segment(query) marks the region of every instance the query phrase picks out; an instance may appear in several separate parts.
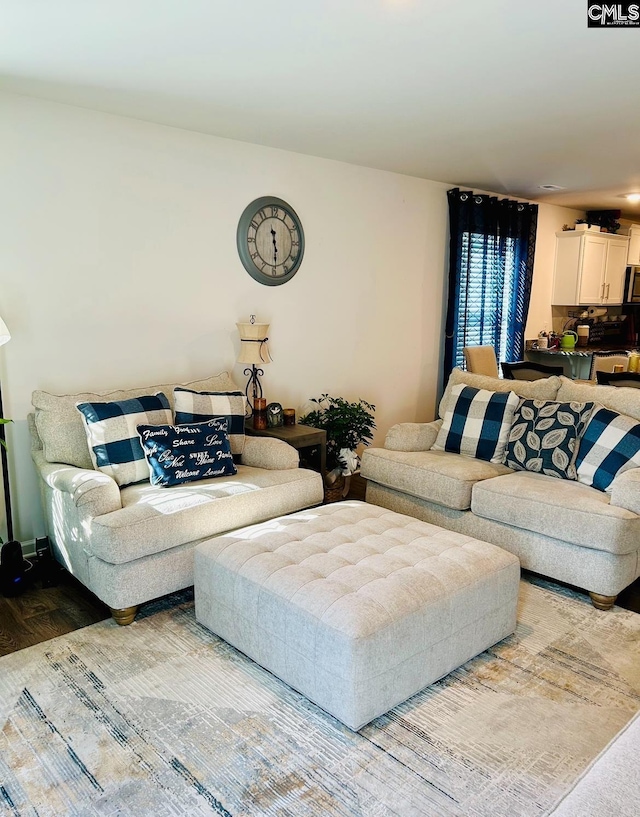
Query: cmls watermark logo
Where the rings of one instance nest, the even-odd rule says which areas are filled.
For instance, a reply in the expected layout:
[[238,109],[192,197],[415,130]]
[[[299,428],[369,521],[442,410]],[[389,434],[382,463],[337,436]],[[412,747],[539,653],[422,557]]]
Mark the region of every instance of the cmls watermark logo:
[[640,3],[636,2],[608,3],[600,3],[587,0],[588,10],[588,27],[640,27]]

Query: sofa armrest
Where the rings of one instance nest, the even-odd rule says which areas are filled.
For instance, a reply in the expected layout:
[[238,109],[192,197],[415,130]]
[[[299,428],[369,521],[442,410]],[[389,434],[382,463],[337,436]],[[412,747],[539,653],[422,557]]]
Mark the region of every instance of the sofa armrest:
[[32,457],[41,477],[51,488],[70,494],[76,507],[88,516],[94,517],[122,508],[120,489],[116,482],[109,476],[99,471],[83,469],[61,463],[51,463],[45,460],[42,450],[34,449],[32,453]]
[[391,427],[386,436],[384,446],[387,450],[410,452],[425,451],[430,450],[435,442],[439,430],[442,424],[442,420],[437,420],[429,423],[400,423]]
[[247,435],[241,459],[243,465],[271,470],[282,470],[298,468],[299,464],[299,455],[297,450],[284,441],[268,437],[254,437]]
[[636,468],[625,471],[614,479],[612,486],[610,505],[621,507],[640,515],[640,469]]

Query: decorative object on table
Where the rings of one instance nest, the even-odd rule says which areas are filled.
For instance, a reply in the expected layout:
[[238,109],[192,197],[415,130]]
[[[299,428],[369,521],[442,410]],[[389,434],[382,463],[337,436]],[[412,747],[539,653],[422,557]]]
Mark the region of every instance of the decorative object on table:
[[282,405],[276,402],[271,402],[266,407],[267,427],[272,428],[281,427],[284,423]]
[[291,408],[284,408],[283,411],[283,420],[285,426],[294,426],[296,423],[296,416],[295,409]]
[[237,247],[241,262],[251,277],[262,284],[270,286],[280,285],[290,280],[297,272],[301,264],[304,252],[304,233],[300,219],[294,209],[284,200],[271,196],[264,196],[253,201],[244,210],[239,221],[237,231]]
[[373,415],[376,406],[363,400],[351,402],[341,397],[333,397],[325,393],[319,398],[312,398],[310,402],[317,407],[299,419],[299,424],[312,426],[326,431],[327,439],[327,473],[325,477],[325,501],[337,501],[348,493],[350,476],[358,469],[359,459],[355,449],[360,445],[369,445],[373,438],[373,431],[376,427]]
[[253,427],[257,430],[263,430],[267,428],[267,421],[266,398],[260,397],[256,397],[253,414]]
[[589,341],[590,327],[589,325],[579,325],[576,327],[577,331],[577,343],[578,347],[586,347]]
[[541,331],[538,336],[538,344],[537,349],[548,349],[548,336],[546,331]]
[[568,331],[563,332],[561,339],[560,346],[561,349],[568,350],[574,349],[577,341],[578,341],[578,337],[577,333],[571,330],[566,330]]
[[263,396],[262,386],[259,379],[264,373],[262,365],[272,362],[268,346],[268,335],[270,323],[256,323],[256,316],[251,314],[249,323],[236,323],[240,338],[241,344],[238,362],[251,365],[244,370],[244,375],[248,377],[245,393],[247,398],[247,416],[252,415],[256,398]]

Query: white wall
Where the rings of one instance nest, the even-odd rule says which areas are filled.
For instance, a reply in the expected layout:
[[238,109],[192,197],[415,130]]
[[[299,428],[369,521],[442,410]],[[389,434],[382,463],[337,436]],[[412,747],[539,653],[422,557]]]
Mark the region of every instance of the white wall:
[[576,220],[584,217],[584,211],[546,204],[539,204],[537,234],[531,297],[527,323],[524,338],[535,338],[542,329],[553,330],[551,304],[555,250],[555,233],[562,230],[564,224],[574,225]]
[[[12,341],[0,350],[0,371],[6,415],[16,420],[8,430],[17,536],[25,541],[43,533],[37,484],[30,457],[26,420],[34,388],[61,394],[194,379],[228,368],[244,387],[243,369],[235,364],[239,346],[235,324],[255,313],[260,321],[271,322],[270,346],[274,361],[265,368],[265,397],[300,410],[309,397],[325,392],[376,403],[377,444],[393,422],[433,419],[439,383],[448,239],[446,190],[448,185],[219,138],[19,96],[0,94],[0,306],[0,313],[12,332]],[[261,286],[244,271],[235,249],[237,219],[250,200],[268,194],[286,199],[302,217],[307,248],[301,269],[289,283],[278,287]],[[581,213],[540,204],[534,281],[527,335],[534,333],[549,318],[554,232]]]
[[[432,419],[436,397],[447,239],[447,185],[266,148],[18,96],[1,95],[0,150],[4,159],[0,184],[0,313],[12,331],[12,341],[0,350],[0,364],[6,415],[17,420],[9,432],[14,511],[20,518],[17,533],[23,541],[43,533],[36,482],[30,458],[26,420],[34,388],[60,393],[107,389],[190,379],[232,367],[235,378],[244,385],[242,368],[234,365],[239,346],[235,323],[254,314],[271,325],[270,346],[275,361],[266,367],[264,383],[267,398],[298,408],[310,397],[325,392],[375,403],[379,442],[392,422]],[[305,257],[299,273],[284,286],[266,287],[256,282],[242,269],[234,241],[239,217],[248,202],[267,193],[286,199],[302,218],[306,241]]]

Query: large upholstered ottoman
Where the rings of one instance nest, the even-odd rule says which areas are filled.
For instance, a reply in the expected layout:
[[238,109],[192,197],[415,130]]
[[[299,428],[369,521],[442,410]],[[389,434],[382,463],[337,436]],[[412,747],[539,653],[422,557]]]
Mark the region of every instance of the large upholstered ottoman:
[[515,631],[520,566],[516,557],[496,546],[363,502],[341,502],[288,515],[203,542],[195,550],[195,607],[197,620],[355,731]]

